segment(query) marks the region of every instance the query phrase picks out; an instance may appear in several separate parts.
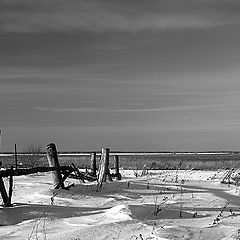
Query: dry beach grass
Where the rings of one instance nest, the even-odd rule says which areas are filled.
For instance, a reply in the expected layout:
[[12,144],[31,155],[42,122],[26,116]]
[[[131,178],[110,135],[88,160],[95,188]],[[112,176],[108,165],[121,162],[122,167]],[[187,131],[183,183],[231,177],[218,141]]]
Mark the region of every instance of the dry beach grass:
[[[167,153],[169,154],[164,153],[160,154],[154,153],[136,153],[132,154],[126,153],[120,153],[120,167],[124,169],[142,169],[145,164],[148,169],[158,170],[159,169],[185,169],[206,170],[225,169],[236,168],[240,168],[240,152],[219,152],[217,153]],[[59,153],[59,159],[60,165],[68,165],[72,163],[81,168],[90,167],[90,153],[80,154],[76,153],[72,154],[68,153],[63,154]],[[41,166],[48,166],[48,164],[45,153],[31,152],[32,156],[21,154],[18,157],[18,162],[22,164],[23,167],[27,167],[33,165],[32,167],[36,167],[36,163]],[[15,160],[13,154],[4,154],[0,156],[0,160],[3,164],[4,167],[9,167],[15,164],[14,162]],[[113,157],[114,153],[110,157],[110,167],[113,167]],[[100,154],[98,154],[96,159],[100,159]]]

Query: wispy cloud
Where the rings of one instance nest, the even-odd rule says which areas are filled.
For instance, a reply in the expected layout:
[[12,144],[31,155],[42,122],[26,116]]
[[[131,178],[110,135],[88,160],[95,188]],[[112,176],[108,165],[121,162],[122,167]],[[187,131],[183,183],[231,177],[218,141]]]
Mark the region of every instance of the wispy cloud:
[[234,23],[238,23],[240,20],[237,9],[240,10],[240,3],[236,0],[210,0],[206,1],[186,0],[181,1],[177,0],[171,1],[152,0],[146,1],[141,0],[137,1],[119,1],[115,0],[107,1],[92,0],[94,1],[70,0],[71,1],[55,0],[50,1],[42,0],[36,1],[26,0],[3,0],[0,4],[0,30],[8,32],[37,32],[60,31],[69,32],[82,30],[99,31],[130,31],[159,30],[173,29],[196,28],[203,28]]
[[96,107],[80,108],[60,108],[50,107],[52,108],[46,107],[39,107],[33,109],[40,111],[60,112],[69,112],[73,113],[84,112],[153,112],[172,111],[178,111],[191,110],[204,109],[208,109],[216,106],[214,105],[191,105],[187,106],[179,106],[169,107],[149,108],[115,108],[107,107],[109,108],[104,107],[94,108]]

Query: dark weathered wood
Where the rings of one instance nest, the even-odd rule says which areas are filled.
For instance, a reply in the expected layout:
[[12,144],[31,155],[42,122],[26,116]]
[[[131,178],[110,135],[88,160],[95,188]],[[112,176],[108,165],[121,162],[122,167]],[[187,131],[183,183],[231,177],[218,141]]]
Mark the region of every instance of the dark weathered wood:
[[119,156],[118,155],[114,155],[115,167],[115,174],[119,174]]
[[76,178],[82,180],[83,184],[85,182],[84,179],[83,173],[81,173],[77,167],[76,167],[74,163],[71,163],[71,166],[74,170],[76,176],[78,176],[78,178]]
[[112,181],[112,179],[109,168],[109,155],[110,149],[106,148],[106,149],[107,150],[103,149],[103,156],[105,159],[105,170],[104,174],[103,181],[106,182],[106,180]]
[[[74,170],[73,168],[68,168],[70,169],[64,169],[62,172],[63,176],[62,177],[62,182],[61,183],[60,182],[58,186],[56,186],[56,189],[60,188],[61,184],[63,183],[64,183],[64,182]],[[64,189],[68,189],[68,191],[71,186],[67,186],[69,187],[64,187]]]
[[[53,171],[57,169],[56,167],[36,167],[34,168],[25,168],[21,169],[13,170],[13,176],[17,176],[26,175],[32,174],[40,172],[48,172]],[[11,173],[10,172],[11,170],[9,169],[5,169],[7,170],[0,170],[0,173],[2,177],[6,177],[10,176]],[[64,173],[67,171],[72,169],[72,167],[68,166],[60,166],[59,170]]]
[[0,190],[4,205],[4,206],[8,206],[9,201],[6,189],[5,188],[4,182],[1,173],[0,175]]
[[15,163],[15,169],[19,168],[18,167],[18,163],[17,154],[17,145],[16,143],[14,149]]
[[116,180],[121,180],[121,175],[119,171],[119,156],[118,155],[114,155],[115,165],[115,174]]
[[108,161],[106,161],[105,173],[105,177],[104,181],[106,182],[106,180],[113,181],[111,175],[109,167],[109,153],[108,155]]
[[92,176],[88,174],[79,172],[79,174],[75,174],[71,173],[69,176],[69,178],[79,179],[82,180],[86,180],[92,182],[97,180],[97,177],[96,176]]
[[64,185],[61,174],[60,170],[60,166],[59,164],[57,151],[56,146],[54,143],[51,143],[47,145],[46,149],[47,153],[47,157],[49,164],[50,167],[56,167],[56,170],[52,171],[52,174],[54,186],[55,189],[60,188],[64,189]]
[[13,188],[13,166],[11,166],[10,170],[9,185],[9,190],[8,201],[8,205],[11,206],[12,204],[11,203]]
[[90,158],[91,164],[91,170],[90,174],[93,176],[96,176],[97,171],[96,160],[96,152],[92,152],[91,155],[91,160]]
[[2,130],[0,128],[0,152],[1,150],[1,142]]

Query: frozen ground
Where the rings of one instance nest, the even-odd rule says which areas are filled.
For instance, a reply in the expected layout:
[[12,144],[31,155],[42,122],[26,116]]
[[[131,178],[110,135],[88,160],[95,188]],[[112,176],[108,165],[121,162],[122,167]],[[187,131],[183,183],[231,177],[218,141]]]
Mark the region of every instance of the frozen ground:
[[210,240],[225,239],[240,239],[240,189],[235,185],[227,185],[219,183],[227,171],[205,171],[163,170],[161,171],[151,171],[147,176],[135,178],[133,171],[122,171],[123,180],[119,181],[107,182],[100,192],[96,192],[96,183],[87,183],[83,184],[76,180],[69,180],[68,184],[73,182],[77,184],[69,190],[52,190],[52,178],[50,173],[44,174],[15,177],[14,181],[13,208],[0,208],[0,239],[19,239],[80,240],[110,240],[153,239],[157,240],[170,239],[206,239]]

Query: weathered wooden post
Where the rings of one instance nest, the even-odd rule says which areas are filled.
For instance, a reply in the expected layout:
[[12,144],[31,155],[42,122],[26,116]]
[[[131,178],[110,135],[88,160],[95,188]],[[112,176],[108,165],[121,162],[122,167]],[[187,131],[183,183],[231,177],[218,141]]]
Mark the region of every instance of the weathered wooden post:
[[98,189],[102,187],[102,183],[105,182],[106,182],[107,176],[110,181],[112,181],[112,179],[110,175],[109,166],[109,155],[110,149],[108,148],[102,148],[102,151],[101,156],[99,169],[98,176]]
[[9,189],[8,202],[8,206],[9,206],[13,205],[11,203],[13,188],[13,167],[12,165],[10,169],[9,184]]
[[62,177],[60,170],[60,165],[58,160],[58,156],[56,146],[54,143],[51,143],[47,145],[46,149],[47,153],[47,157],[49,164],[50,167],[56,167],[56,170],[52,171],[52,175],[54,184],[54,188],[56,189],[60,188],[64,189],[64,185]]
[[105,160],[104,159],[105,165],[105,169],[103,181],[106,182],[107,178],[110,181],[112,181],[111,174],[110,176],[109,163],[109,157],[110,149],[108,148],[103,148],[102,150],[102,154],[101,158],[102,156]]
[[15,144],[14,152],[15,160],[15,169],[19,168],[18,167],[18,163],[17,154],[17,144]]
[[121,175],[119,171],[119,156],[118,155],[114,155],[115,165],[115,172],[116,180],[121,180]]
[[9,200],[5,187],[3,179],[1,173],[0,174],[0,190],[4,205],[5,206],[9,206]]
[[91,160],[90,158],[91,164],[91,170],[90,175],[92,176],[96,176],[97,169],[96,164],[96,152],[92,152],[91,155]]

